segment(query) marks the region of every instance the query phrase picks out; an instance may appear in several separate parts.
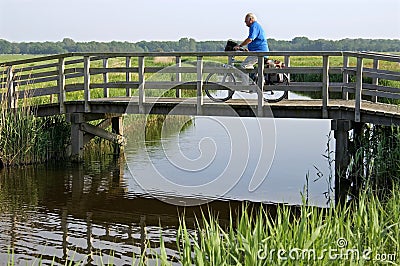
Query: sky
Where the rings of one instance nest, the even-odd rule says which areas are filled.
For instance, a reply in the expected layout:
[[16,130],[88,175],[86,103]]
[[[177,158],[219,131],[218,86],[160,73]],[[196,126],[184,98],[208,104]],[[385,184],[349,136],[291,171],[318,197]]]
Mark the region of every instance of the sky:
[[132,0],[0,0],[0,38],[13,42],[50,41],[60,41],[64,38],[70,38],[78,42],[97,41],[126,41],[130,42],[147,41],[176,41],[183,37],[192,38],[198,41],[235,39],[240,40],[247,38],[248,29],[243,21],[246,13],[253,12],[265,30],[268,38],[280,40],[290,40],[296,37],[306,37],[313,40],[318,39],[338,40],[348,38],[391,39],[400,39],[400,0],[251,0],[149,0],[140,1]]

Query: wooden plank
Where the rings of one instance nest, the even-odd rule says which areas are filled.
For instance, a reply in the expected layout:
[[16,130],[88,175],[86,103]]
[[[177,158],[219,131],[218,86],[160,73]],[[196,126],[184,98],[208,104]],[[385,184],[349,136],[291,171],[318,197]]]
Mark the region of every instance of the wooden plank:
[[[104,119],[103,121],[96,125],[96,127],[100,128],[105,130],[107,127],[111,126],[111,119]],[[84,134],[84,145],[88,143],[89,141],[95,137],[95,135],[93,135],[89,133],[90,134]]]
[[65,107],[66,96],[65,85],[65,73],[64,75],[65,67],[65,60],[64,58],[60,58],[59,60],[58,69],[59,74],[58,75],[58,84],[57,84],[59,91],[58,89],[59,94],[58,101],[60,105],[60,113],[63,114],[64,114],[66,110]]
[[36,97],[47,96],[60,93],[59,92],[59,87],[57,86],[50,86],[52,87],[48,87],[33,89],[19,91],[18,90],[17,95],[19,99],[26,98],[31,98]]
[[327,56],[323,56],[323,70],[322,93],[322,117],[327,119],[328,115],[329,95],[329,57]]
[[196,67],[184,67],[168,66],[166,67],[146,67],[145,69],[145,73],[159,73],[157,72],[166,73],[175,73],[178,71],[181,73],[196,73]]
[[[178,69],[182,67],[182,61],[181,56],[176,56],[176,68],[178,68]],[[175,76],[175,81],[179,83],[181,82],[182,75],[180,71],[177,70]],[[176,97],[179,98],[183,95],[181,95],[181,90],[177,88],[175,94]]]
[[71,79],[75,78],[84,77],[84,73],[74,73],[76,74],[71,74],[65,75],[66,80],[67,79]]
[[[230,67],[229,68],[221,66],[215,67],[208,67],[204,66],[203,69],[203,73],[209,74],[213,73],[217,73],[223,75],[227,73],[237,74],[240,72],[250,73],[251,72],[256,73],[256,70],[243,69]],[[183,73],[185,72],[180,72]],[[177,70],[179,70],[178,68]],[[186,73],[188,73],[187,71]]]
[[98,74],[115,73],[130,73],[130,72],[134,73],[138,73],[138,67],[120,67],[108,68],[105,67],[101,68],[91,68],[90,70],[90,74],[94,75]]
[[364,69],[363,72],[365,77],[369,77],[375,79],[382,79],[387,80],[400,81],[400,72],[388,71],[379,71],[367,69]]
[[32,85],[42,83],[53,81],[57,81],[58,80],[58,76],[51,76],[53,77],[42,78],[34,79],[19,81],[14,81],[15,85],[17,86]]
[[[347,71],[343,71],[342,78],[342,80],[343,84],[347,84],[349,81],[349,75]],[[346,70],[348,68],[349,64],[349,57],[345,55],[344,57],[343,55],[343,70]],[[344,90],[343,89],[342,95],[342,99],[344,100],[348,100],[348,92]]]
[[263,117],[264,115],[264,107],[265,103],[263,95],[264,81],[265,83],[264,76],[264,58],[263,56],[259,56],[258,59],[258,81],[257,86],[258,84],[257,94],[258,98],[257,99],[257,116],[259,117]]
[[35,79],[36,78],[47,77],[51,76],[55,76],[59,74],[58,70],[54,70],[54,71],[41,72],[37,73],[33,73],[22,75],[14,75],[15,79],[19,80],[19,81]]
[[356,68],[351,67],[347,67],[349,68],[343,70],[344,72],[345,73],[349,75],[354,75],[352,76],[356,75],[357,71]]
[[363,95],[366,95],[385,98],[392,99],[400,99],[400,93],[393,93],[380,91],[376,91],[364,90],[363,88]]
[[66,60],[65,63],[66,66],[76,64],[83,64],[84,61],[83,58],[79,58],[81,59]]
[[370,52],[356,52],[358,53],[353,53],[353,55],[365,58],[366,59],[374,59],[387,61],[392,62],[396,62],[400,63],[400,56],[392,54],[385,54]]
[[197,115],[201,115],[203,110],[203,94],[202,96],[203,90],[203,58],[202,56],[198,56],[197,59],[197,91],[196,96],[197,94],[196,111]]
[[23,67],[19,68],[15,68],[15,71],[16,73],[30,71],[42,69],[57,67],[58,65],[58,63],[51,63],[49,64],[39,65]]
[[[80,59],[75,59],[69,60],[65,62],[65,65],[82,64],[84,63],[84,59],[82,58],[78,58]],[[93,56],[92,54],[91,59],[92,63],[94,61],[101,60],[105,58],[107,57],[105,57],[100,55],[98,56]],[[80,57],[84,57],[85,55],[85,53],[81,53],[83,54],[79,55]],[[70,55],[72,56],[76,56],[78,55]]]
[[281,69],[273,68],[266,68],[265,71],[268,72],[266,71],[273,73],[280,73],[299,74],[323,74],[323,67],[286,67]]
[[125,141],[124,137],[120,135],[110,132],[109,132],[102,128],[86,123],[82,123],[81,125],[80,123],[80,130],[81,130],[90,134],[95,135],[102,138],[106,139],[112,142],[115,142],[119,144],[123,144]]
[[145,101],[145,58],[142,56],[138,58],[138,63],[139,71],[138,69],[139,81],[139,109],[140,113],[145,113],[144,105]]
[[[108,82],[106,83],[91,83],[90,86],[91,89],[96,88],[126,88],[139,88],[140,83],[138,82]],[[107,97],[109,97],[108,95]]]
[[400,93],[400,88],[396,88],[385,86],[369,84],[365,84],[364,82],[363,87],[363,89],[371,90],[375,90],[383,92],[398,93]]
[[85,112],[90,112],[90,108],[89,101],[91,100],[90,93],[90,58],[89,56],[85,56],[84,59],[84,90]]
[[84,84],[82,83],[77,83],[73,84],[66,84],[65,87],[66,92],[72,92],[84,90]]
[[360,122],[360,114],[362,97],[362,93],[363,85],[362,81],[363,73],[363,58],[359,57],[357,59],[357,69],[356,82],[355,109],[355,122]]
[[83,75],[84,71],[84,68],[82,67],[83,68],[79,68],[75,67],[77,68],[66,68],[64,72],[66,74],[77,73],[75,72],[82,73]]
[[[109,89],[108,87],[104,87],[103,90],[103,96],[106,98],[110,97],[109,96]],[[106,73],[103,73],[103,83],[107,84],[108,82],[108,72],[104,72]],[[103,68],[106,69],[108,68],[108,59],[106,58],[104,59],[103,60]]]
[[[127,56],[126,59],[126,68],[130,68],[131,66],[131,57]],[[130,97],[132,93],[131,94],[131,89],[130,87],[126,87],[126,96],[129,97]],[[130,72],[128,71],[125,72],[126,76],[126,82],[130,82],[131,78],[130,80]]]

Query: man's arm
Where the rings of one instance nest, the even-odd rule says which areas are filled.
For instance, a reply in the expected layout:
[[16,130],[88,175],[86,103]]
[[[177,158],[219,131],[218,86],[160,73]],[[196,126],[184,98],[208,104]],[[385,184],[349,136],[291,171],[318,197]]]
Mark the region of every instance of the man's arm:
[[242,47],[247,45],[252,42],[252,39],[248,38],[246,38],[242,43],[234,47],[234,50],[238,50]]

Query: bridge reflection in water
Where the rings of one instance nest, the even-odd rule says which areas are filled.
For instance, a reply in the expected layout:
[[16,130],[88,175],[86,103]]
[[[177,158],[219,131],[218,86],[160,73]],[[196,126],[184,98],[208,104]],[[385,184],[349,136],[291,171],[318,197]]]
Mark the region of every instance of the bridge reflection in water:
[[[125,165],[124,161],[111,159],[107,163],[94,161],[89,164],[74,165],[28,167],[14,170],[0,171],[0,195],[2,203],[0,221],[0,261],[7,261],[9,248],[13,249],[16,265],[33,262],[39,257],[44,265],[54,260],[64,265],[65,259],[83,260],[89,263],[99,261],[100,251],[104,261],[109,257],[117,265],[132,265],[132,259],[145,251],[150,252],[150,246],[154,251],[159,247],[160,233],[161,229],[170,261],[177,255],[176,246],[176,238],[179,219],[184,213],[186,222],[190,232],[195,233],[196,216],[201,218],[203,211],[207,217],[208,211],[218,216],[221,226],[228,225],[231,209],[234,217],[241,212],[242,201],[228,201],[216,200],[200,206],[186,207],[175,206],[150,197],[140,191],[136,193],[128,192],[124,171]],[[276,205],[267,205],[272,216],[276,209]],[[260,203],[248,203],[252,206],[258,206]]]

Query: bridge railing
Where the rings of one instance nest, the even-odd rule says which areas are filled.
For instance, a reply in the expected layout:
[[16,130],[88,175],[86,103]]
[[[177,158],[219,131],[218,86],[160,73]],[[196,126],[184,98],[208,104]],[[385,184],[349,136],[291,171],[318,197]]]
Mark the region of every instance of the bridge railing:
[[[59,113],[65,113],[67,102],[80,101],[85,102],[85,112],[90,112],[90,102],[96,98],[127,97],[136,96],[141,110],[144,110],[147,96],[155,95],[154,90],[169,91],[174,88],[174,97],[196,96],[197,113],[201,115],[204,102],[204,88],[214,85],[205,84],[204,79],[209,73],[237,71],[233,68],[223,68],[222,64],[231,64],[233,56],[240,58],[250,55],[257,56],[262,63],[265,55],[273,59],[283,60],[287,66],[283,69],[265,68],[261,62],[256,69],[244,72],[256,72],[261,76],[271,73],[286,73],[291,81],[289,86],[276,85],[269,87],[275,90],[287,90],[297,93],[309,95],[310,93],[321,100],[322,117],[328,117],[329,101],[337,98],[354,100],[355,121],[359,121],[362,101],[381,102],[390,102],[400,99],[400,56],[385,54],[357,52],[247,52],[243,53],[231,52],[175,52],[173,53],[69,53],[0,63],[0,100],[9,107],[16,108],[20,99],[33,98],[34,104],[59,104]],[[265,103],[262,96],[263,79],[260,78],[257,106],[258,116],[263,116],[263,107]],[[230,88],[234,90],[249,89],[241,83]],[[163,78],[153,78],[158,75]],[[171,97],[171,93],[164,95]]]

